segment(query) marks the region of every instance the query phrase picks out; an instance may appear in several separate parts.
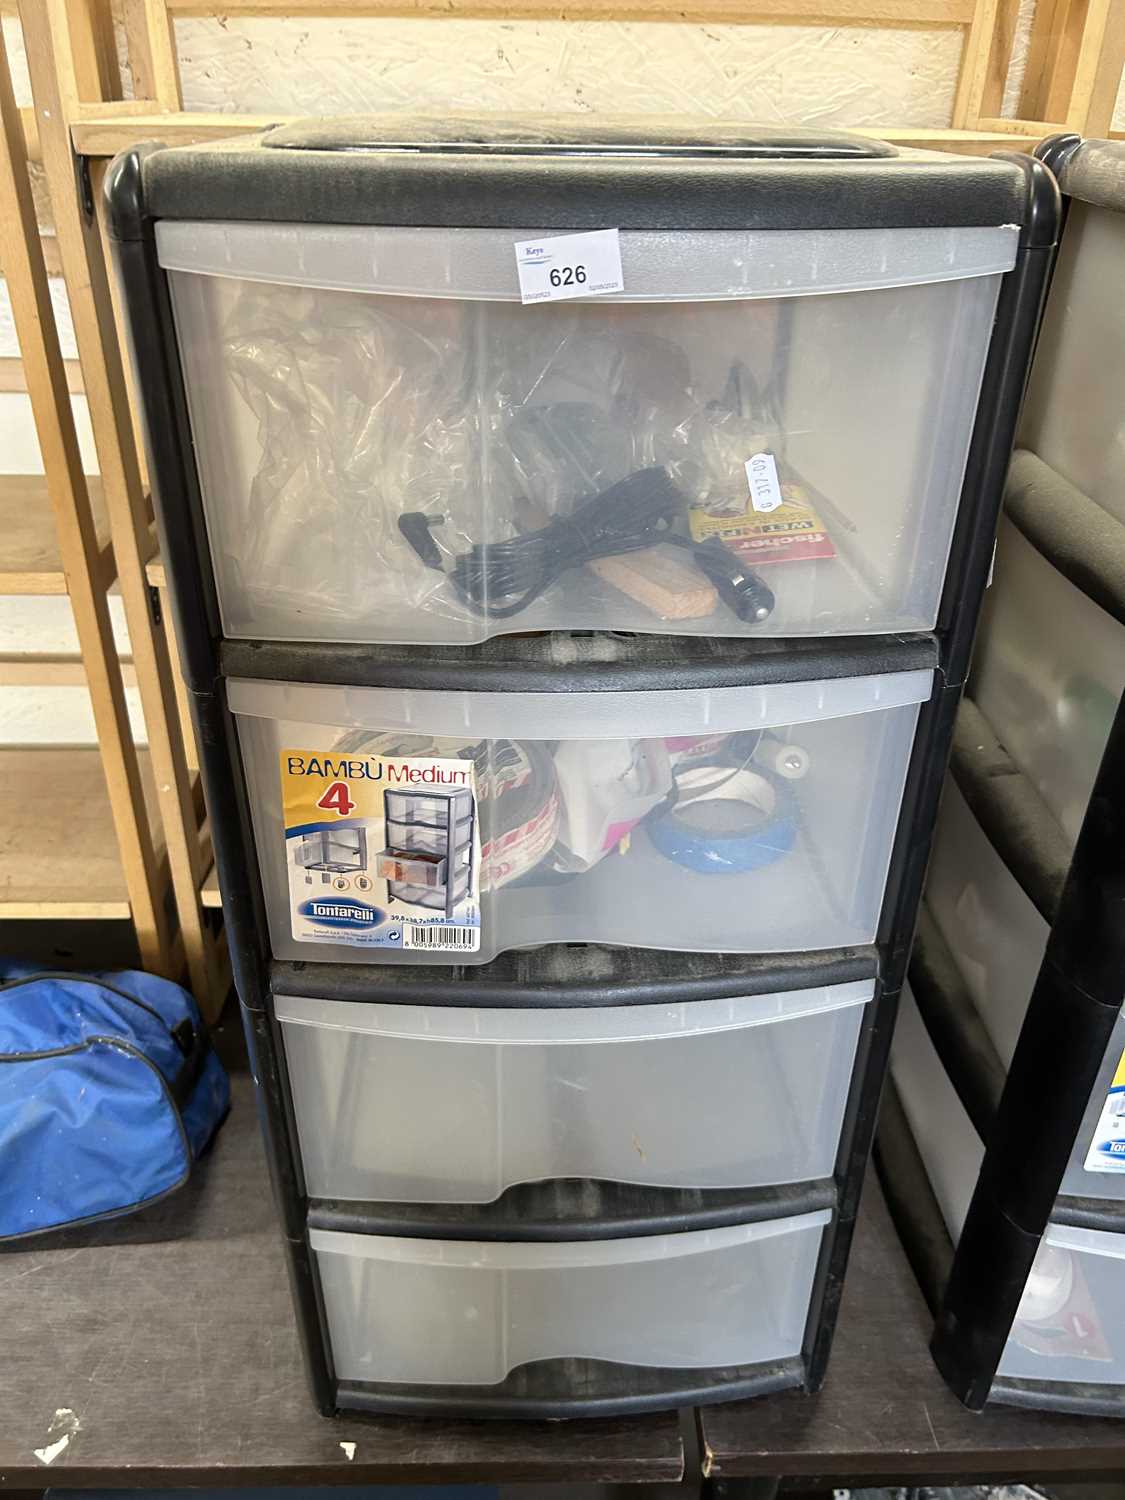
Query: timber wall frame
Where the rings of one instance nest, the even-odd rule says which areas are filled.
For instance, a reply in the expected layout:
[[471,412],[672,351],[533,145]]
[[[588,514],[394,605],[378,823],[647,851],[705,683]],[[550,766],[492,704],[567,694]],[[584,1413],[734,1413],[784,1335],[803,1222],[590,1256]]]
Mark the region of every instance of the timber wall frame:
[[[561,19],[900,27],[954,27],[964,35],[950,129],[875,128],[865,132],[898,144],[979,154],[1006,147],[1025,148],[1059,131],[1108,137],[1125,54],[1125,0],[1037,0],[1015,118],[1000,115],[1020,0],[673,0],[420,0],[0,0],[0,9],[18,10],[24,22],[35,16],[35,44],[47,46],[64,119],[49,121],[46,133],[57,137],[65,123],[75,155],[86,159],[109,158],[128,147],[157,137],[169,145],[250,133],[286,117],[184,112],[175,42],[175,18],[191,16],[412,17],[440,19]],[[46,58],[32,72],[36,106],[23,113],[29,156],[43,159],[51,176],[41,132],[39,97]],[[114,35],[113,12],[123,27],[136,98],[123,100]]]
[[[0,479],[0,501],[12,511],[0,542],[0,589],[7,593],[70,595],[82,661],[24,655],[0,660],[0,684],[89,686],[99,750],[41,748],[5,752],[0,767],[5,865],[0,871],[0,916],[47,920],[131,917],[145,968],[189,983],[206,1015],[216,1014],[229,988],[229,966],[217,914],[205,911],[213,855],[189,729],[184,720],[168,614],[145,574],[155,550],[152,511],[140,460],[99,222],[88,210],[94,199],[79,189],[69,124],[91,97],[113,98],[121,89],[111,18],[106,6],[34,0],[19,9],[36,107],[20,112],[15,105],[6,53],[0,49],[3,151],[0,155],[0,253],[20,349],[17,376],[6,386],[29,394],[45,475]],[[49,294],[49,273],[64,277],[74,324],[80,367],[62,357]],[[85,477],[69,398],[75,388],[86,394],[100,472],[97,480]],[[40,239],[28,171],[30,159],[42,163],[55,222],[55,238]],[[130,659],[121,662],[113,637],[107,594],[119,588],[129,634]],[[126,681],[137,684],[149,748],[137,751],[124,698]],[[92,190],[99,171],[96,164],[80,176]],[[21,552],[21,527],[31,539]]]

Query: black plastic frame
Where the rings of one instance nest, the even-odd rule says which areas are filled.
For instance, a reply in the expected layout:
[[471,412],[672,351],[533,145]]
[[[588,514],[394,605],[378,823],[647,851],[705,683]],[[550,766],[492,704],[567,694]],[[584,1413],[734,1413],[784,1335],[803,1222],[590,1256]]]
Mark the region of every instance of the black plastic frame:
[[801,1215],[836,1207],[835,1183],[830,1179],[748,1189],[653,1189],[625,1183],[577,1178],[524,1183],[508,1189],[496,1199],[484,1204],[430,1204],[309,1199],[307,1217],[308,1227],[335,1232],[453,1240],[518,1242],[591,1241],[696,1231]]
[[538,693],[549,692],[618,693],[679,688],[715,688],[782,683],[938,668],[940,657],[938,642],[932,634],[796,640],[684,637],[591,633],[581,636],[555,631],[538,635],[497,637],[474,646],[408,646],[294,643],[223,640],[218,646],[221,678],[369,687],[443,690],[456,683],[458,690],[482,693]]
[[[221,171],[214,170],[216,147],[185,147],[161,155],[145,184],[152,215],[180,219],[498,227],[551,228],[857,229],[1003,225],[1021,221],[1024,205],[1019,177],[994,160],[961,160],[893,147],[873,150],[863,137],[824,134],[828,149],[809,154],[813,131],[763,147],[763,132],[715,124],[658,132],[640,123],[558,119],[552,124],[501,117],[484,120],[413,120],[408,142],[401,121],[384,116],[344,142],[341,122],[308,121],[221,145]],[[121,239],[133,231],[132,205],[119,200],[112,205],[111,232]]]
[[[530,641],[507,637],[472,648],[380,648],[223,641],[166,276],[157,262],[153,216],[145,200],[145,172],[156,148],[142,148],[117,159],[107,179],[111,231],[143,411],[158,523],[199,742],[236,981],[251,1044],[268,1155],[312,1392],[320,1410],[436,1411],[466,1415],[562,1416],[696,1404],[795,1386],[816,1389],[824,1377],[959,698],[991,558],[1003,479],[1057,231],[1060,201],[1052,176],[1031,158],[1006,155],[1004,165],[929,160],[921,169],[947,180],[959,223],[1022,222],[1016,265],[1002,282],[935,634],[813,641],[633,641],[594,635],[558,651],[559,636]],[[315,968],[317,993],[337,998],[385,1000],[408,984],[413,1002],[455,982],[462,1003],[512,1005],[531,1000],[524,958],[511,954],[470,972],[277,963],[270,958],[243,771],[223,681],[232,675],[293,681],[393,682],[494,691],[611,691],[788,680],[936,667],[934,693],[920,711],[875,949],[748,959],[710,955],[629,954],[629,977],[607,962],[607,977],[557,987],[549,1004],[639,1003],[670,994],[696,997],[879,975],[863,1022],[832,1182],[688,1203],[650,1194],[646,1207],[591,1221],[600,1232],[654,1232],[653,1224],[702,1225],[723,1214],[759,1215],[794,1204],[835,1201],[835,1220],[826,1227],[801,1358],[750,1370],[644,1371],[592,1362],[548,1361],[526,1367],[488,1391],[359,1386],[336,1381],[318,1279],[307,1235],[310,1219],[383,1232],[405,1220],[402,1206],[309,1204],[297,1149],[291,1094],[270,995],[308,990],[308,971]],[[742,228],[872,226],[872,200],[855,174],[842,194],[836,172],[882,169],[890,223],[951,222],[919,204],[906,163],[790,163],[742,164],[733,171],[772,193],[715,194],[715,184],[731,177],[730,163],[692,169],[708,180],[703,199],[669,193],[666,164],[613,158],[567,161],[581,192],[554,193],[548,211],[572,227],[584,227],[583,193],[598,185],[601,216],[614,191],[627,189],[635,208],[614,223],[715,224],[735,217]],[[498,156],[487,169],[491,214],[508,214],[505,185],[518,184],[521,213],[530,180],[545,165]],[[478,222],[485,194],[470,208],[454,193],[441,210],[459,222]],[[427,181],[438,153],[420,153],[424,168],[406,153],[392,165]],[[558,1213],[526,1222],[539,1233],[564,1237]],[[511,1233],[514,1222],[504,1203],[491,1206],[496,1233]],[[194,217],[206,209],[189,194],[177,197],[176,213]],[[339,194],[321,216],[339,219]],[[415,1231],[424,1217],[411,1205]]]
[[538,1361],[515,1369],[505,1381],[490,1387],[377,1385],[346,1381],[338,1383],[336,1402],[339,1410],[471,1418],[558,1418],[623,1415],[742,1399],[800,1387],[805,1377],[801,1360],[791,1359],[758,1366],[715,1369],[663,1369],[600,1361],[567,1359]]
[[560,1008],[642,1005],[744,996],[878,978],[878,953],[875,947],[824,950],[760,956],[711,953],[687,954],[657,950],[608,948],[595,945],[546,945],[536,949],[508,951],[484,966],[417,966],[328,964],[271,960],[268,985],[272,995],[304,996],[315,986],[317,998],[338,1001],[497,1008]]

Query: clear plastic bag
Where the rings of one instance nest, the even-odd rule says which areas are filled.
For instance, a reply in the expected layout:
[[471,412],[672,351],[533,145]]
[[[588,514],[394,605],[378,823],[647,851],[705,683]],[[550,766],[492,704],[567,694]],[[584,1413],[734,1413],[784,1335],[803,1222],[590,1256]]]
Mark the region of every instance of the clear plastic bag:
[[[926,630],[935,622],[1000,277],[978,231],[934,232],[753,234],[625,231],[631,267],[629,296],[523,306],[513,299],[512,236],[504,230],[176,224],[161,225],[208,535],[225,635],[248,639],[467,644],[511,631],[618,630],[698,635],[794,637]],[[777,478],[761,490],[762,466]]]
[[[626,477],[662,467],[682,495],[681,512],[667,526],[687,540],[689,504],[721,513],[728,503],[745,506],[744,458],[762,446],[781,447],[776,402],[741,359],[719,361],[723,379],[698,383],[679,309],[647,309],[640,325],[632,308],[569,308],[530,318],[513,304],[332,294],[248,283],[234,301],[224,329],[224,357],[238,394],[256,423],[257,464],[244,508],[241,572],[281,610],[341,622],[366,615],[418,611],[461,620],[473,610],[446,575],[456,559],[475,549],[487,549],[539,531],[594,499]],[[419,516],[436,551],[429,567],[404,535],[401,519]],[[687,548],[676,561],[709,587]],[[487,591],[479,614],[492,610]],[[614,592],[604,581],[593,592]]]
[[[364,594],[377,590],[388,605],[417,609],[433,588],[397,529],[397,517],[406,508],[439,509],[465,528],[465,486],[479,442],[480,398],[470,390],[465,346],[445,325],[458,305],[426,301],[404,304],[408,317],[397,316],[392,303],[346,294],[330,297],[288,288],[261,293],[251,284],[238,299],[228,325],[225,352],[236,387],[257,421],[260,462],[251,484],[246,511],[245,570],[259,585],[289,596],[289,606],[322,615],[362,613]],[[511,490],[497,474],[498,490]]]

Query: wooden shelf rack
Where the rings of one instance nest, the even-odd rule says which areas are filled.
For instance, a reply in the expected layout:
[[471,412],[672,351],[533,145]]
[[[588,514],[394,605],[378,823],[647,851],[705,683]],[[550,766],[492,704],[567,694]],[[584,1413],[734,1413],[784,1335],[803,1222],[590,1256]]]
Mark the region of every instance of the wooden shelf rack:
[[[143,572],[155,549],[150,501],[137,463],[122,465],[112,432],[134,433],[124,381],[106,380],[105,341],[116,337],[110,300],[89,283],[74,177],[64,183],[50,167],[71,154],[66,128],[40,130],[16,104],[6,52],[0,36],[0,252],[20,353],[0,368],[0,386],[27,392],[42,455],[43,475],[0,475],[0,595],[66,596],[73,614],[80,655],[24,654],[0,657],[0,691],[9,686],[87,686],[98,738],[98,747],[21,746],[0,748],[0,918],[52,921],[106,918],[131,920],[144,968],[189,983],[207,1015],[216,1015],[230,986],[220,923],[203,905],[202,888],[213,861],[198,775],[188,751],[164,617]],[[75,320],[80,362],[63,359],[50,293],[50,273],[63,274]],[[29,174],[29,140],[43,160],[59,235],[43,237],[36,216]],[[55,60],[36,49],[48,19],[37,4],[20,16],[38,89],[56,73]],[[71,404],[75,389],[86,392],[102,478],[85,475]],[[111,589],[122,594],[131,655],[123,661],[115,641],[109,601]],[[125,687],[138,689],[149,748],[134,744]]]

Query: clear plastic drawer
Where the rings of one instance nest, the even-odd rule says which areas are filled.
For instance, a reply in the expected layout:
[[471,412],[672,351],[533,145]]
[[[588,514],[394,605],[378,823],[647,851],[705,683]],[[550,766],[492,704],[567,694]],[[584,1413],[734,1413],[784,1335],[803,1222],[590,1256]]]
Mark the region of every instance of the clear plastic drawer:
[[1072,840],[1077,837],[1125,681],[1125,628],[1054,568],[1009,520],[1000,529],[993,585],[987,596],[974,662],[972,695],[997,735]]
[[1125,385],[1125,301],[1120,294],[1121,265],[1125,254],[1125,216],[1120,211],[1072,200],[1067,209],[1066,232],[1061,241],[1020,425],[1020,442],[1115,517],[1125,523],[1125,444],[1122,440],[1122,409],[1119,393]]
[[[1005,1069],[1011,1064],[1046,947],[1049,928],[989,840],[951,777],[946,783],[926,888],[926,899]],[[1119,1020],[1111,1037],[1059,1192],[1089,1198],[1125,1198],[1125,1072],[1120,1065],[1125,1046],[1125,1021]]]
[[570,1357],[662,1368],[700,1368],[750,1365],[797,1356],[802,1345],[822,1236],[830,1214],[822,1211],[798,1217],[681,1234],[576,1243],[515,1243],[448,1241],[310,1231],[320,1277],[336,1375],[346,1381],[487,1385],[499,1383],[513,1370],[535,1360]]
[[958,1242],[984,1157],[984,1147],[950,1079],[930,1037],[908,982],[904,987],[891,1050],[890,1070],[904,1111],[948,1232],[954,1244]]
[[307,1189],[313,1197],[418,1202],[487,1202],[518,1183],[577,1176],[666,1187],[728,1188],[772,1185],[831,1177],[864,1008],[874,992],[872,980],[789,992],[658,1005],[519,1010],[334,1002],[315,998],[275,996],[292,1089]]
[[1001,276],[1014,262],[1016,228],[813,231],[621,231],[624,293],[527,306],[519,304],[515,245],[537,231],[160,222],[159,257],[169,272],[199,474],[225,632],[231,638],[464,644],[507,631],[590,628],[706,635],[858,634],[928,629],[935,621]]
[[1045,949],[1049,928],[981,827],[952,776],[947,776],[926,883],[926,902],[952,954],[1005,1069],[1010,1065]]
[[[810,682],[666,691],[501,693],[365,688],[231,681],[228,700],[237,720],[275,955],[285,958],[351,961],[485,962],[504,950],[558,942],[585,942],[694,951],[771,952],[865,944],[875,933],[918,711],[932,689],[932,673],[925,670]],[[391,846],[385,830],[394,787],[421,783],[471,789],[476,817],[443,829],[440,849],[451,861],[441,914],[412,903],[410,888],[388,887],[374,867],[374,855]],[[365,830],[369,868],[335,875],[300,868],[293,855],[310,830],[341,825]]]
[[997,1372],[1000,1377],[1036,1381],[1125,1385],[1125,1236],[1108,1232],[1049,1224],[1040,1245]]

